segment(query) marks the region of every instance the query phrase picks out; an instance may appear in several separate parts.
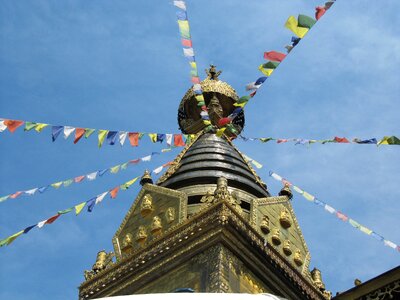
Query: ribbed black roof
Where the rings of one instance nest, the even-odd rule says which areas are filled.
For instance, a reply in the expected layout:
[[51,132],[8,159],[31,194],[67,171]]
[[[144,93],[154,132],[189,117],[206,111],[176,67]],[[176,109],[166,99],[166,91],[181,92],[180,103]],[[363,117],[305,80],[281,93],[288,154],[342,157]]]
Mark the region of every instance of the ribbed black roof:
[[182,158],[178,170],[165,181],[160,184],[160,186],[176,189],[189,186],[203,184],[216,184],[218,178],[223,176],[228,179],[228,185],[250,193],[257,197],[266,197],[270,196],[265,186],[258,182],[255,176],[236,149],[224,139],[216,136],[215,134],[205,133],[189,148]]

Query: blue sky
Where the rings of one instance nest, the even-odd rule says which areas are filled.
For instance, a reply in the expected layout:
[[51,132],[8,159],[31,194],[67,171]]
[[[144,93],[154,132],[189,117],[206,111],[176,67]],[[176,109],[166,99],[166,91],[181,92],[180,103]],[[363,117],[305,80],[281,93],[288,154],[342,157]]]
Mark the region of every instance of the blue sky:
[[[0,1],[0,117],[72,126],[117,130],[177,133],[176,114],[179,101],[190,86],[188,66],[181,49],[174,8],[170,1]],[[400,56],[399,17],[400,3],[394,0],[370,1],[355,0],[337,2],[271,76],[246,108],[246,127],[243,135],[250,137],[304,138],[323,139],[338,136],[366,138],[399,135]],[[395,243],[400,243],[399,147],[395,146],[317,144],[307,147],[284,144],[235,141],[237,148],[264,165],[259,172],[273,195],[279,192],[281,186],[267,175],[272,170]],[[0,250],[0,299],[72,299],[77,297],[77,288],[83,280],[83,270],[91,267],[99,250],[112,250],[111,238],[140,189],[138,185],[113,200],[107,199],[90,214],[82,213],[79,217],[69,214],[40,230],[36,229]],[[245,94],[244,86],[261,76],[256,67],[263,62],[262,53],[269,50],[283,51],[292,34],[283,26],[288,16],[301,13],[312,15],[315,6],[323,3],[315,0],[221,1],[187,1],[195,53],[201,73],[212,62],[223,71],[221,79],[231,84],[241,96]],[[71,138],[66,141],[60,138],[53,144],[49,128],[40,133],[18,131],[12,135],[8,131],[0,135],[0,194],[4,195],[85,174],[159,151],[164,146],[143,140],[139,148],[106,146],[98,150],[95,135],[74,145]],[[293,205],[312,257],[311,266],[321,269],[327,288],[335,293],[352,287],[355,277],[364,281],[398,265],[400,261],[399,253],[344,223],[295,194]],[[145,168],[152,169],[174,158],[176,150],[116,174],[33,197],[21,197],[0,204],[0,236],[5,237],[51,216],[60,209],[68,208],[141,174]]]

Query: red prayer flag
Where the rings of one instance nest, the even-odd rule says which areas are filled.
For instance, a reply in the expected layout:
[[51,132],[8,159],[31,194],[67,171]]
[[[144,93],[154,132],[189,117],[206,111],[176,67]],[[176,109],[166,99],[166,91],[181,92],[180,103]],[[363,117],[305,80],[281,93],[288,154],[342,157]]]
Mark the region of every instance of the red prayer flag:
[[316,9],[315,16],[316,20],[318,20],[325,14],[326,10],[324,7],[318,6],[314,9]]
[[20,191],[17,192],[11,195],[9,195],[9,198],[15,199],[16,198],[22,194],[22,192]]
[[189,47],[190,49],[192,46],[192,41],[189,39],[182,39],[181,41],[183,46],[185,47]]
[[288,139],[277,139],[277,143],[283,143],[288,142]]
[[85,177],[85,175],[80,176],[74,178],[75,183],[78,183],[82,181]]
[[286,56],[285,54],[275,51],[264,52],[264,58],[268,60],[276,62],[280,62],[284,60]]
[[4,125],[6,125],[8,129],[12,134],[16,129],[24,124],[24,121],[16,120],[10,120],[6,119],[5,121],[4,119]]
[[56,214],[58,215],[55,215],[50,218],[46,220],[45,224],[51,224],[61,216],[61,214]]
[[207,106],[203,105],[202,107],[201,105],[201,110],[206,111],[207,111]]
[[222,127],[223,126],[224,126],[232,121],[232,119],[227,117],[226,118],[222,118],[218,121],[218,125]]
[[134,160],[130,160],[129,163],[135,164],[140,162],[140,159],[136,159]]
[[117,196],[119,190],[119,186],[115,187],[114,189],[110,190],[110,194],[112,199],[115,199]]
[[200,78],[199,77],[195,77],[195,76],[191,78],[192,83],[196,84],[200,84]]
[[349,142],[345,137],[341,138],[339,137],[335,137],[334,140],[335,142],[340,143],[349,143]]
[[338,210],[336,214],[338,218],[345,222],[348,220],[348,217],[340,212]]
[[183,141],[182,134],[174,134],[174,146],[185,146],[185,142]]
[[250,97],[254,97],[255,96],[257,91],[256,90],[254,91],[251,93],[250,92]]
[[131,146],[138,146],[139,138],[139,133],[135,132],[129,132],[129,134],[128,135]]
[[76,128],[75,135],[74,144],[75,144],[82,138],[85,133],[85,129],[83,128]]
[[162,165],[164,167],[166,167],[171,165],[174,163],[171,161],[169,162],[168,162]]

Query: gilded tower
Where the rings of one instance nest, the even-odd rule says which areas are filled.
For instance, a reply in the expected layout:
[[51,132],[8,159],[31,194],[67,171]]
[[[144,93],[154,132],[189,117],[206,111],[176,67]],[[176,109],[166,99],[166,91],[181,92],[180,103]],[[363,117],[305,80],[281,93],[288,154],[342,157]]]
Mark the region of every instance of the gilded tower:
[[201,85],[212,125],[206,127],[200,117],[201,110],[191,88],[184,96],[178,108],[178,123],[183,133],[192,135],[192,139],[175,159],[163,176],[155,184],[148,172],[143,175],[141,182],[142,188],[112,239],[114,252],[100,251],[91,270],[85,272],[85,280],[79,288],[79,299],[89,299],[110,296],[149,293],[172,292],[180,288],[189,288],[197,292],[241,293],[270,293],[286,299],[330,299],[330,293],[325,290],[320,271],[316,269],[309,271],[310,255],[291,205],[292,192],[286,185],[277,196],[272,196],[265,184],[242,155],[231,142],[232,137],[240,133],[245,124],[244,111],[240,112],[221,137],[215,134],[220,120],[227,117],[236,109],[235,104],[239,98],[232,87],[218,78],[220,73],[212,66],[207,72],[208,76]]

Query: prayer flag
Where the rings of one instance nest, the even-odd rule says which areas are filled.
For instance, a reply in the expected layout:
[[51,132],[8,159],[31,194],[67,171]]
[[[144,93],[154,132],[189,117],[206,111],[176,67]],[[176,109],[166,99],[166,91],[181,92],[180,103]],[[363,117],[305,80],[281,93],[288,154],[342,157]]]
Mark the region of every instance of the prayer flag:
[[168,146],[171,146],[172,144],[172,139],[173,135],[171,134],[166,134],[166,142]]
[[96,179],[98,172],[96,171],[97,172],[93,172],[91,173],[86,175],[86,178],[90,181],[92,181]]
[[125,142],[126,138],[128,134],[127,132],[122,131],[121,133],[120,131],[118,136],[120,145],[123,146]]
[[52,187],[56,189],[57,189],[64,183],[62,181],[55,183],[51,184]]
[[4,123],[4,120],[0,120],[0,132],[2,132],[7,129],[7,127]]
[[61,214],[59,215],[64,214],[71,212],[73,209],[73,208],[69,208],[61,211],[58,211],[58,214]]
[[264,83],[267,79],[269,77],[261,77],[257,79],[255,83],[255,85],[259,86]]
[[164,166],[161,166],[157,168],[152,171],[156,174],[158,174],[162,171],[163,167]]
[[331,0],[324,3],[326,4],[324,6],[326,10],[330,9],[330,7],[334,4],[335,0]]
[[265,63],[262,65],[264,69],[276,69],[279,65],[281,63],[273,61],[267,61],[269,62]]
[[268,142],[274,139],[272,138],[260,138],[259,140],[264,143]]
[[293,48],[295,46],[300,42],[301,38],[293,36],[292,36],[291,40]]
[[190,39],[190,31],[189,24],[187,20],[178,20],[178,24],[181,35],[181,37],[186,39]]
[[85,176],[86,175],[82,175],[82,176],[75,177],[74,179],[75,183],[78,183],[84,180]]
[[290,53],[294,47],[293,45],[286,45],[285,48],[287,51],[287,53]]
[[137,177],[127,182],[120,186],[121,189],[125,190],[127,189],[138,180],[139,177]]
[[361,225],[357,222],[354,220],[350,218],[349,217],[348,223],[349,221],[349,224],[355,228],[360,228]]
[[194,52],[193,48],[183,48],[184,56],[186,57],[190,57],[194,56]]
[[155,133],[149,133],[148,135],[150,139],[153,143],[156,143],[157,141],[157,134]]
[[269,76],[273,73],[274,69],[268,69],[263,67],[263,64],[261,64],[258,68],[264,75]]
[[303,194],[305,192],[302,190],[298,187],[294,185],[293,186],[293,190],[300,194]]
[[98,132],[98,146],[100,149],[108,133],[108,130],[98,130],[99,134]]
[[66,126],[64,126],[63,135],[64,133],[64,139],[67,139],[69,136],[75,129],[74,127]]
[[344,214],[338,211],[337,210],[336,215],[337,217],[343,221],[346,222],[348,221],[348,217]]
[[277,143],[280,144],[281,143],[285,143],[289,141],[288,139],[277,139]]
[[37,123],[31,122],[25,122],[25,126],[24,131],[29,131],[34,128],[36,127]]
[[200,82],[200,78],[196,76],[194,76],[191,78],[191,82],[195,84],[199,84]]
[[116,131],[109,131],[107,134],[107,135],[106,139],[108,144],[110,145],[114,145],[115,144],[118,132]]
[[368,235],[371,235],[372,231],[373,230],[369,230],[371,229],[365,227],[361,225],[359,229],[359,230]]
[[79,215],[86,204],[86,202],[82,202],[84,203],[81,203],[77,205],[73,208],[75,208],[76,215]]
[[123,170],[127,169],[127,168],[129,164],[129,162],[125,162],[127,163],[123,163],[121,166],[122,171]]
[[14,199],[21,195],[23,193],[20,191],[17,192],[8,196],[9,198]]
[[316,10],[315,15],[316,20],[318,20],[324,15],[326,11],[325,7],[319,6],[318,6],[314,9]]
[[246,91],[255,90],[257,90],[260,86],[261,85],[256,85],[255,82],[252,82],[246,85]]
[[17,128],[18,128],[24,124],[24,121],[16,120],[11,120],[5,119],[3,122],[7,127],[10,132],[13,133],[15,132]]
[[92,212],[93,209],[96,203],[96,198],[93,198],[88,201],[87,202],[87,210],[88,212]]
[[285,27],[292,31],[294,34],[300,38],[303,38],[308,31],[309,30],[308,28],[298,27],[298,22],[294,16],[290,16],[287,20],[285,24]]
[[46,223],[47,220],[44,220],[39,222],[38,221],[37,226],[38,228],[42,228]]
[[156,142],[161,142],[161,144],[164,140],[166,136],[165,134],[157,134],[156,140],[158,141]]
[[298,14],[298,26],[303,28],[307,28],[310,29],[316,22],[316,20],[308,16],[300,14],[299,16]]
[[325,203],[321,201],[316,198],[315,198],[314,202],[316,205],[324,207],[325,205]]
[[75,135],[74,144],[78,143],[79,140],[83,137],[85,133],[85,129],[83,128],[76,128]]
[[192,41],[189,39],[181,39],[182,45],[185,47],[190,47],[188,48],[192,47]]
[[64,187],[67,187],[73,183],[73,179],[69,179],[64,181],[63,182]]
[[238,99],[240,100],[237,100],[238,105],[239,104],[248,102],[251,98],[250,96],[243,96]]
[[30,195],[30,196],[35,194],[38,189],[39,188],[33,188],[35,189],[28,190],[24,192],[25,194]]
[[386,240],[384,240],[384,244],[387,246],[392,247],[390,248],[396,249],[397,247],[397,245],[390,241]]
[[372,232],[371,235],[373,237],[379,241],[383,241],[384,239],[382,236],[374,232]]
[[400,139],[399,139],[395,136],[384,136],[383,139],[378,142],[378,145],[382,145],[380,144],[387,145],[400,145]]
[[336,210],[332,207],[327,204],[326,203],[324,209],[330,213],[332,214],[336,212]]
[[105,169],[98,171],[98,175],[101,176],[102,176],[110,169]]
[[95,200],[96,200],[95,203],[97,204],[103,201],[103,200],[108,193],[108,192],[109,191],[105,192],[97,196]]
[[276,62],[281,62],[285,59],[286,55],[282,53],[275,51],[264,52],[264,59]]
[[223,126],[224,126],[232,121],[232,119],[228,117],[224,118],[222,118],[218,121],[218,125],[222,127]]
[[377,144],[377,142],[376,138],[369,139],[365,140],[361,140],[357,138],[353,139],[354,144],[355,143],[362,144]]
[[35,127],[35,131],[39,132],[40,133],[43,129],[49,125],[50,124],[38,123]]
[[196,100],[199,102],[204,102],[205,100],[203,95],[201,94],[199,95],[195,95]]
[[182,1],[174,0],[174,6],[175,6],[185,11],[186,11],[186,6],[184,1]]
[[63,130],[65,128],[62,126],[52,126],[52,141],[54,142],[58,137]]
[[44,193],[49,187],[50,186],[44,186],[42,187],[41,187],[38,189],[40,193]]
[[57,214],[53,216],[46,220],[45,224],[51,224],[61,216],[61,214]]
[[116,165],[116,166],[110,168],[110,172],[114,174],[118,173],[118,172],[120,169],[120,165]]
[[[185,146],[185,144],[182,138],[182,135],[180,134],[174,134],[174,146]],[[204,123],[206,122],[205,120]]]
[[261,164],[258,162],[254,160],[251,160],[251,162],[255,167],[259,169],[262,168],[262,164]]
[[187,16],[186,11],[177,11],[176,13],[178,21],[179,20],[187,20]]
[[95,132],[95,129],[87,128],[85,130],[85,138],[91,137],[89,136]]
[[309,201],[314,201],[315,198],[316,197],[304,191],[302,195],[303,195],[303,197]]
[[271,172],[270,176],[279,181],[282,181],[283,178],[277,174],[272,172]]
[[0,247],[7,245],[9,245],[18,237],[25,232],[23,231],[25,230],[22,230],[13,235],[6,238],[7,239],[0,240]]
[[119,190],[119,186],[116,187],[111,190],[110,191],[110,195],[112,199],[115,199],[117,196]]
[[341,138],[339,137],[335,137],[334,140],[335,142],[340,143],[349,143],[349,142],[345,137]]
[[38,225],[36,224],[34,225],[32,225],[24,229],[23,232],[25,235],[27,233],[32,229]]
[[218,129],[216,133],[216,136],[221,137],[226,129],[226,127],[224,127],[219,129]]
[[139,137],[139,133],[135,132],[129,132],[128,137],[129,135],[129,139],[131,146],[138,146]]
[[149,155],[141,158],[142,161],[146,161],[146,162],[151,160],[152,155]]

